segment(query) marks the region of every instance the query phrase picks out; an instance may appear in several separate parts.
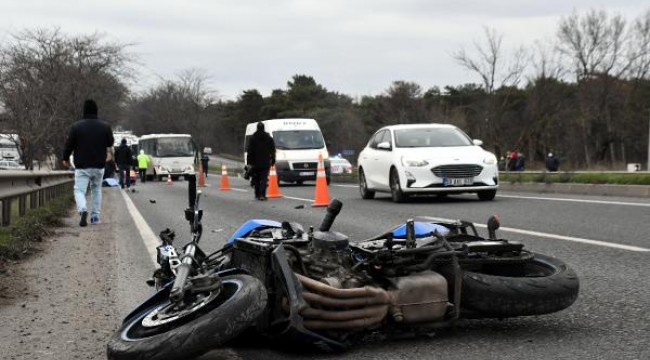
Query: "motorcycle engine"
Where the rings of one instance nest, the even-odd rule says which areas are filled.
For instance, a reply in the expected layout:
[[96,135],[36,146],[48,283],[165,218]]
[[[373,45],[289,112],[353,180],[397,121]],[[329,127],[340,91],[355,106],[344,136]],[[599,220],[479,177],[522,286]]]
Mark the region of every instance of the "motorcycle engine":
[[311,277],[318,279],[322,282],[336,288],[352,288],[360,286],[362,280],[355,275],[351,269],[353,263],[350,257],[349,240],[347,236],[341,233],[332,231],[320,232],[322,231],[316,231],[311,234],[311,240],[305,263]]

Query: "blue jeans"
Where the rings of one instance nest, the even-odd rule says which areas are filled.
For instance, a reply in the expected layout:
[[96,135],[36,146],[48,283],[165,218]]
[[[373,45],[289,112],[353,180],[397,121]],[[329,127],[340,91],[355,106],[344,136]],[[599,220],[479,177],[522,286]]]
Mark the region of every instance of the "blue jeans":
[[104,170],[103,168],[87,168],[83,169],[75,169],[75,175],[74,194],[78,212],[87,211],[86,200],[85,196],[89,185],[90,185],[92,202],[91,215],[99,215],[100,213],[102,197],[102,185]]

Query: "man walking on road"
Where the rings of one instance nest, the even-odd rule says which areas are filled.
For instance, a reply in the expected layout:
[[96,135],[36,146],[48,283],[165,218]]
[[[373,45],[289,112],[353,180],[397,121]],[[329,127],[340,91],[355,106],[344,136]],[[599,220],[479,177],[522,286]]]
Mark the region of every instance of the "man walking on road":
[[205,153],[203,153],[203,154],[200,160],[201,160],[202,171],[203,171],[206,178],[208,177],[208,170],[209,158],[207,154]]
[[129,189],[131,185],[130,172],[132,166],[133,160],[132,153],[130,148],[127,144],[127,140],[122,138],[120,146],[116,149],[115,154],[115,160],[118,167],[119,175],[119,183],[121,188],[124,189],[124,188]]
[[141,182],[144,183],[146,182],[146,171],[149,164],[149,156],[145,154],[144,150],[140,150],[140,152],[137,158],[138,166],[138,170],[140,177]]
[[91,210],[91,224],[99,224],[102,196],[102,182],[107,155],[107,148],[113,146],[114,140],[110,126],[98,119],[98,108],[94,100],[85,100],[83,107],[83,115],[81,120],[72,125],[64,147],[63,160],[63,167],[70,168],[69,158],[74,153],[75,173],[74,195],[80,219],[79,226],[87,226],[88,213],[85,195],[90,184],[92,201]]
[[273,139],[268,133],[264,131],[264,124],[260,121],[257,125],[257,131],[252,135],[247,152],[247,165],[253,169],[250,172],[255,190],[255,199],[262,201],[267,200],[266,193],[269,171],[270,167],[275,164],[275,153],[276,151]]

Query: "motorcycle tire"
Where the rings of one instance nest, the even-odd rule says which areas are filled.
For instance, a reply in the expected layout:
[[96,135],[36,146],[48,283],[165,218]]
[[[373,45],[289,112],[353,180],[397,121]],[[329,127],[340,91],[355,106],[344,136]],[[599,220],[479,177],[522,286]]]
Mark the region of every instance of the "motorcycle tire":
[[461,293],[461,308],[465,310],[465,315],[461,310],[461,317],[474,318],[501,318],[547,314],[562,310],[573,304],[577,298],[579,290],[579,280],[574,270],[561,260],[536,253],[530,261],[520,264],[493,264],[480,269],[463,270]]
[[207,352],[232,339],[254,324],[263,312],[267,302],[267,294],[264,286],[260,280],[248,275],[231,275],[222,278],[222,290],[213,298],[208,297],[206,304],[192,312],[168,323],[152,326],[143,326],[143,320],[150,317],[154,311],[158,311],[171,303],[168,298],[153,305],[139,314],[128,319],[109,341],[107,348],[108,359],[117,360],[129,359],[134,360],[177,360],[194,358]]

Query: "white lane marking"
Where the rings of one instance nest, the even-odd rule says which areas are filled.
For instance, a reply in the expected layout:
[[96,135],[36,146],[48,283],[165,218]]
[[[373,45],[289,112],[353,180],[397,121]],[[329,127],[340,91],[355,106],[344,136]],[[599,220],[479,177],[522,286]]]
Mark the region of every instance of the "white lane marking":
[[[628,245],[614,243],[597,240],[587,239],[568,236],[533,231],[506,227],[500,227],[499,230],[509,232],[533,236],[542,237],[575,242],[606,247],[638,252],[650,252],[650,249],[646,248]],[[417,216],[420,218],[434,221],[447,222],[454,222],[458,219],[449,219],[426,216]],[[474,224],[476,227],[487,228],[487,226],[483,224]]]
[[235,188],[230,188],[230,190],[242,192],[248,192],[248,190]]
[[146,221],[137,209],[125,191],[120,191],[126,203],[127,208],[133,219],[143,241],[153,264],[157,266],[157,253],[156,248],[162,243],[148,225]]
[[301,201],[310,202],[314,202],[314,200],[310,199],[301,198],[288,196],[284,196],[284,198],[292,199]]
[[[650,207],[650,202],[646,203],[626,202],[617,201],[597,200],[566,198],[539,197],[533,196],[523,196],[507,195],[497,194],[497,197],[507,198],[540,200],[553,201],[575,202],[584,203],[600,204],[613,205],[634,206],[645,207]],[[358,188],[358,185],[333,184],[332,186],[352,188]]]
[[646,207],[650,207],[650,203],[621,202],[619,201],[595,200],[582,199],[564,198],[537,197],[533,196],[522,196],[506,195],[502,195],[498,194],[497,197],[509,198],[528,199],[554,201],[574,202],[587,203],[599,204],[614,205],[635,206]]

